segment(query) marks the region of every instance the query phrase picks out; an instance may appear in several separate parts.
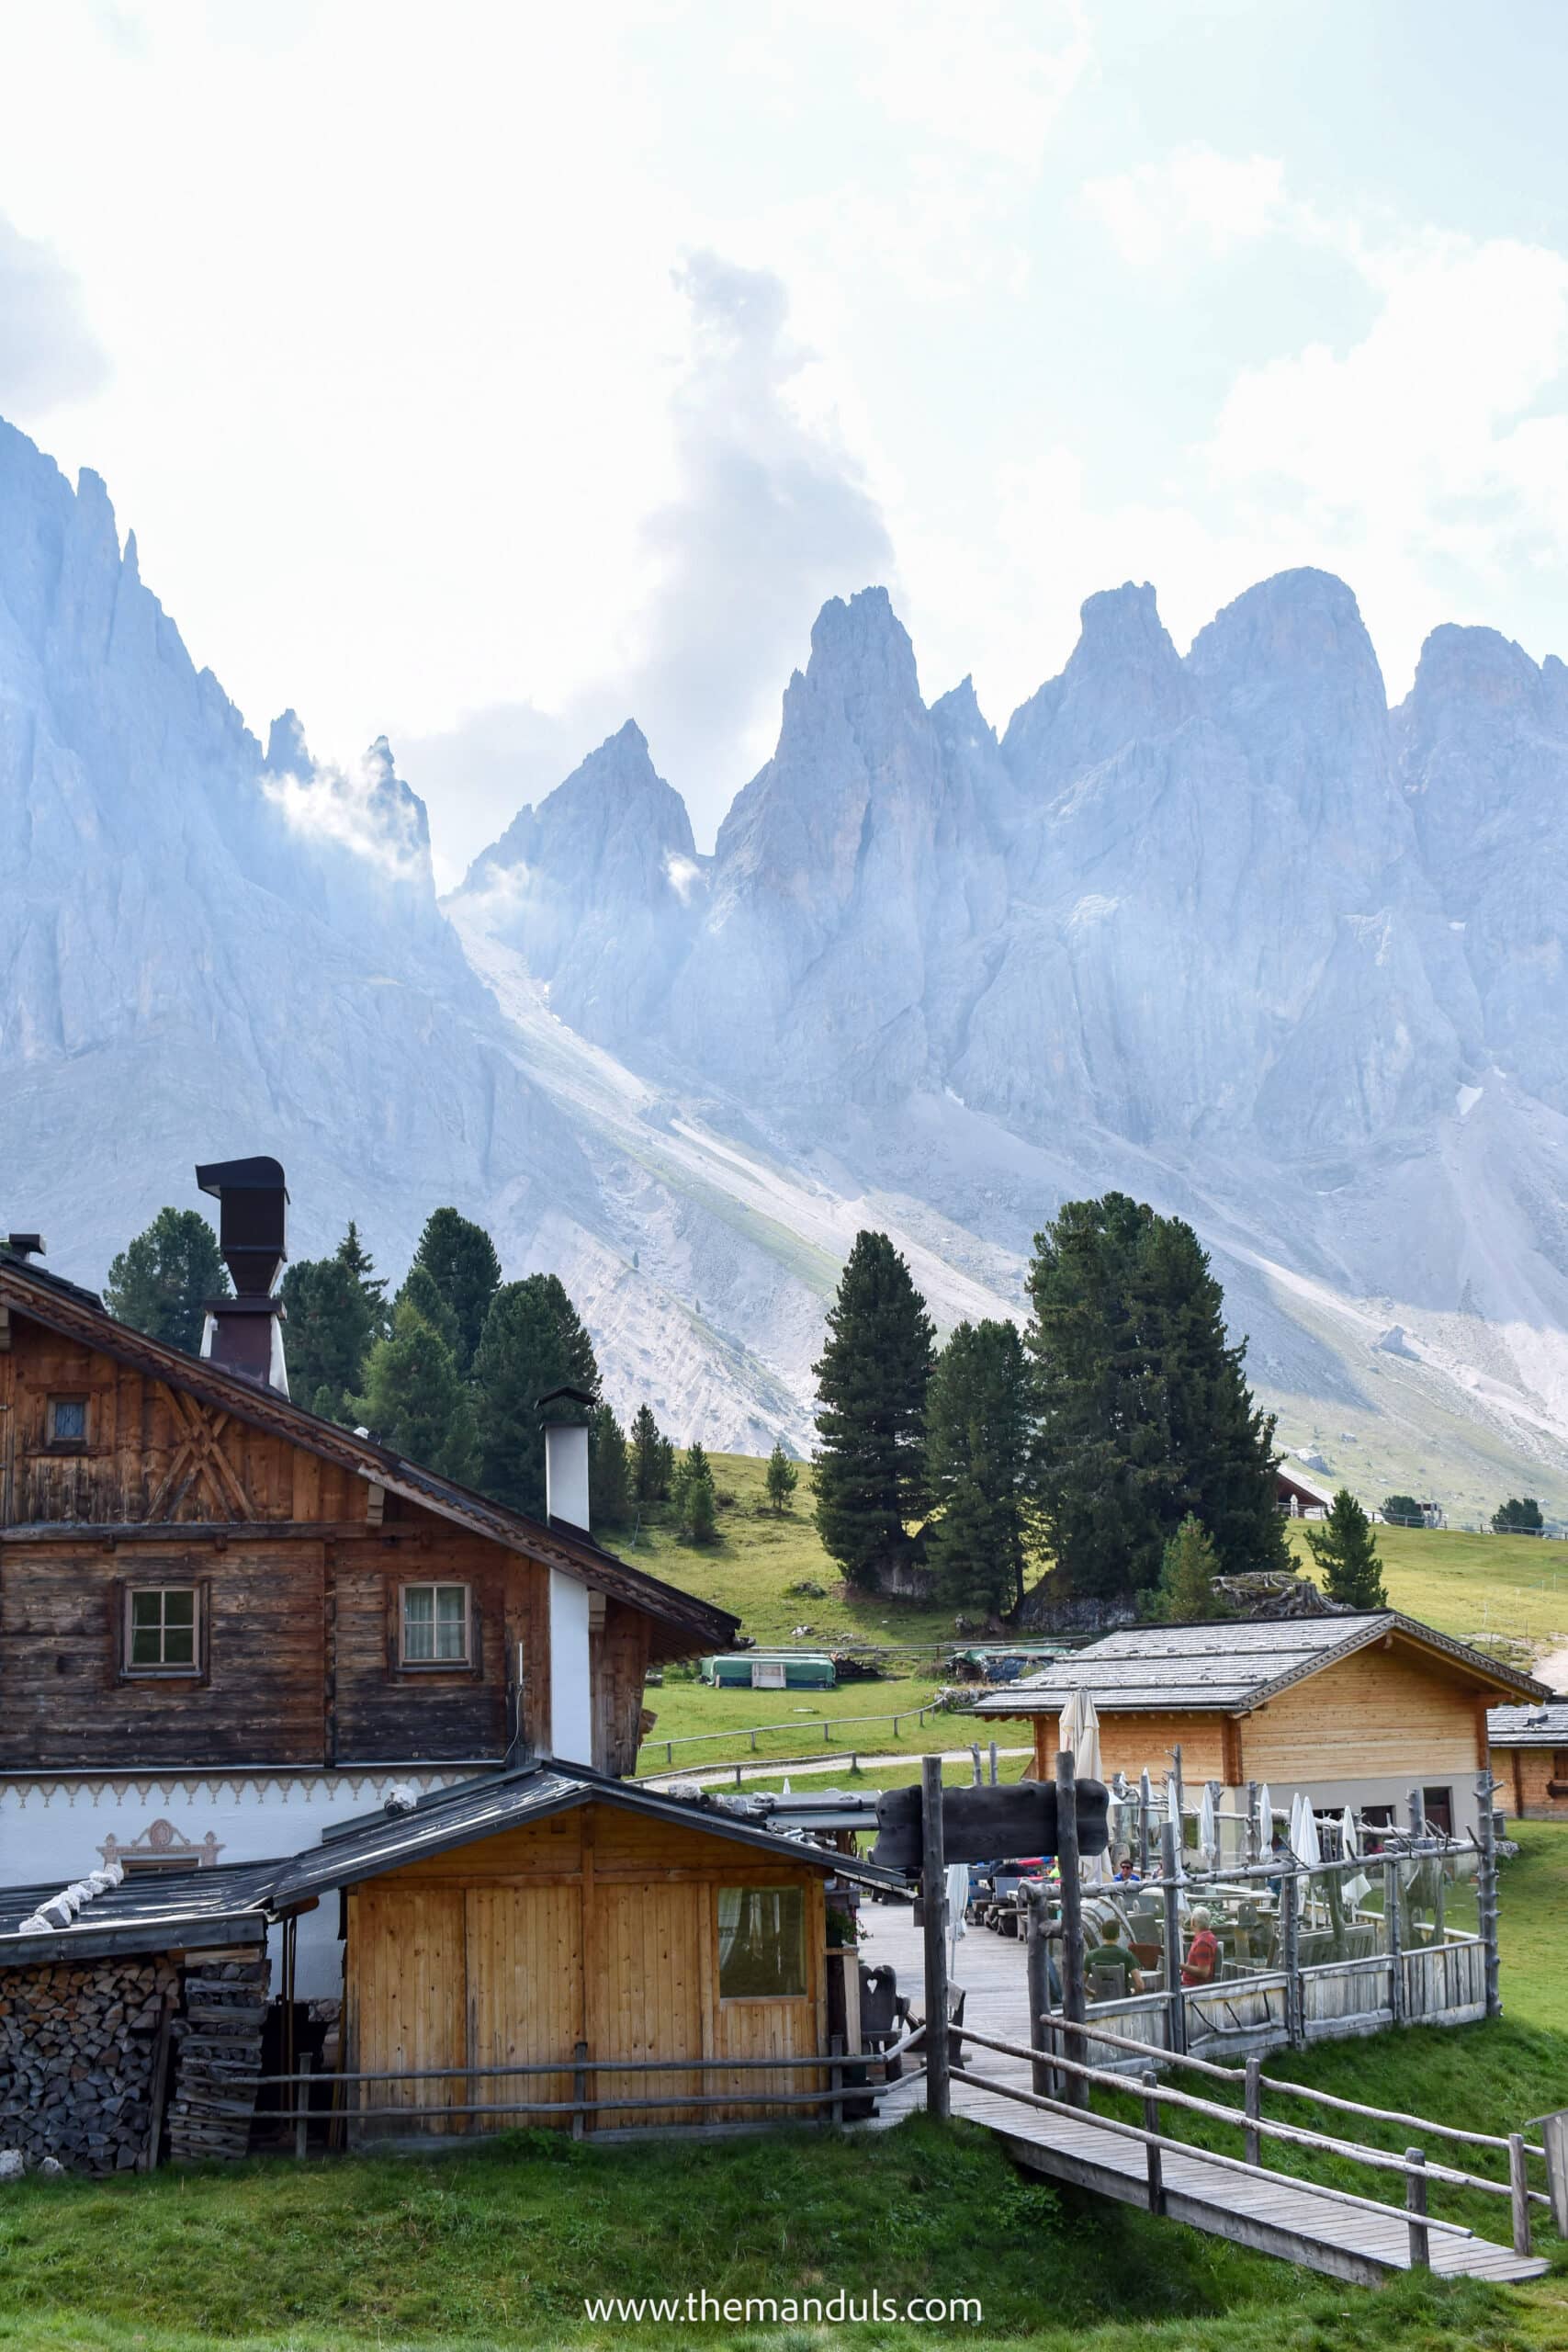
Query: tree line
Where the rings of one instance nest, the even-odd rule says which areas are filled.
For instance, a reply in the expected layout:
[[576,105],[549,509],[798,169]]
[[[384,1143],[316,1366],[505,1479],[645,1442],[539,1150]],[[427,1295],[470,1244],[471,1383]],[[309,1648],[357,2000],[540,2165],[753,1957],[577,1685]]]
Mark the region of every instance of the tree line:
[[[545,1422],[574,1409],[564,1402],[542,1412],[537,1400],[565,1386],[590,1397],[590,1512],[595,1528],[628,1524],[642,1507],[663,1503],[688,1541],[709,1543],[716,1532],[717,1498],[711,1465],[700,1442],[679,1453],[645,1401],[625,1429],[604,1396],[592,1339],[558,1276],[540,1272],[506,1283],[491,1235],[449,1206],[427,1218],[403,1283],[391,1297],[353,1222],[331,1256],[290,1262],[279,1289],[285,1310],[285,1350],[293,1400],[344,1426],[367,1429],[381,1443],[434,1471],[534,1518],[545,1515]],[[200,1213],[166,1208],[112,1262],[104,1299],[118,1319],[193,1353],[200,1344],[204,1298],[228,1295],[230,1284],[215,1234]]]
[[[863,1230],[849,1254],[817,1367],[816,1522],[826,1548],[861,1590],[897,1589],[911,1566],[930,1571],[943,1601],[1004,1614],[1022,1598],[1028,1563],[1049,1557],[1060,1592],[1111,1601],[1138,1600],[1145,1611],[1182,1622],[1229,1613],[1217,1577],[1292,1566],[1276,1490],[1275,1419],[1256,1404],[1243,1370],[1246,1343],[1227,1337],[1222,1288],[1191,1227],[1123,1194],[1066,1203],[1036,1238],[1026,1279],[1029,1312],[1022,1329],[1008,1319],[960,1322],[939,1352],[925,1300],[886,1234]],[[1367,1608],[1383,1605],[1380,1572],[1340,1503],[1360,1508],[1346,1494],[1320,1536],[1308,1534],[1330,1595]]]

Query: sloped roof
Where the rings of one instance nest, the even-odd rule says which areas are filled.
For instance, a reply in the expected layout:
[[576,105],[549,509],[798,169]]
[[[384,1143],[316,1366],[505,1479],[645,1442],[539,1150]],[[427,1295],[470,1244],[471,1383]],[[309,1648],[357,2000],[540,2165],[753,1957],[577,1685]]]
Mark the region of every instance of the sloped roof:
[[691,1634],[694,1647],[728,1648],[739,1627],[739,1618],[645,1573],[558,1520],[545,1523],[501,1505],[309,1411],[278,1394],[221,1366],[151,1338],[111,1317],[93,1295],[0,1249],[0,1303],[57,1332],[166,1383],[254,1427],[282,1438],[473,1532],[553,1566]]
[[1540,1704],[1495,1707],[1488,1713],[1489,1739],[1494,1747],[1568,1747],[1568,1698],[1549,1699]]
[[1302,1679],[1393,1634],[1459,1667],[1489,1688],[1537,1698],[1550,1695],[1531,1679],[1396,1611],[1306,1619],[1224,1621],[1194,1624],[1134,1627],[1119,1631],[978,1702],[976,1714],[1010,1716],[1058,1712],[1075,1689],[1087,1690],[1099,1712],[1247,1712]]
[[27,1887],[0,1887],[0,1964],[87,1959],[112,1952],[205,1947],[260,1939],[265,1926],[260,1908],[276,1865],[265,1861],[135,1873],[87,1904],[68,1928],[22,1936],[19,1925],[62,1891],[62,1882]]

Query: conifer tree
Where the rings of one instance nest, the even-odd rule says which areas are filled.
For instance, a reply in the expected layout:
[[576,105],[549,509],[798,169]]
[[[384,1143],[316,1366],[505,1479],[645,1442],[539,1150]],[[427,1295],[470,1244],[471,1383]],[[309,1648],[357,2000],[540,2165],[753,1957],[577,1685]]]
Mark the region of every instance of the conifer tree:
[[926,1508],[925,1406],[932,1363],[932,1324],[905,1262],[886,1234],[862,1230],[852,1248],[827,1322],[828,1339],[815,1369],[818,1389],[815,1521],[825,1546],[852,1584],[869,1591],[912,1554],[911,1528]]
[[781,1441],[776,1441],[769,1459],[765,1477],[765,1487],[768,1498],[776,1515],[780,1515],[790,1506],[798,1483],[798,1468],[785,1453]]
[[557,1408],[541,1416],[538,1400],[558,1388],[570,1385],[597,1400],[601,1382],[592,1343],[559,1278],[552,1274],[537,1274],[502,1286],[491,1300],[473,1364],[481,1448],[479,1485],[493,1498],[536,1518],[546,1510],[544,1419],[570,1417],[571,1408]]
[[1215,1549],[1201,1521],[1192,1514],[1187,1515],[1166,1544],[1152,1614],[1165,1623],[1180,1623],[1211,1622],[1232,1614],[1224,1597],[1213,1582],[1220,1568]]
[[370,1349],[363,1395],[352,1400],[353,1408],[381,1442],[421,1466],[465,1484],[473,1477],[478,1450],[472,1399],[445,1340],[409,1301],[401,1300],[394,1306],[391,1331]]
[[288,1268],[279,1289],[285,1308],[284,1342],[291,1396],[321,1416],[345,1424],[352,1419],[351,1402],[363,1385],[372,1340],[383,1334],[384,1308],[374,1307],[364,1285],[340,1250],[328,1259],[294,1261]]
[[450,1206],[436,1209],[426,1221],[415,1250],[413,1263],[425,1268],[457,1321],[456,1353],[460,1372],[469,1376],[490,1306],[501,1284],[501,1264],[490,1234]]
[[204,1322],[203,1300],[230,1295],[231,1283],[216,1234],[199,1212],[166,1206],[111,1262],[103,1295],[111,1315],[149,1336],[195,1354],[200,1348]]
[[1407,1494],[1391,1494],[1383,1498],[1381,1507],[1382,1517],[1386,1522],[1396,1525],[1419,1528],[1425,1526],[1425,1521],[1418,1499]]
[[590,1506],[592,1527],[621,1525],[630,1517],[630,1464],[626,1436],[612,1408],[606,1403],[600,1405],[590,1422]]
[[1493,1532],[1540,1534],[1544,1531],[1544,1521],[1539,1501],[1532,1498],[1511,1498],[1494,1512],[1491,1523]]
[[373,1260],[362,1242],[355,1221],[351,1219],[344,1236],[335,1254],[344,1262],[357,1283],[366,1300],[373,1337],[383,1337],[389,1327],[389,1317],[385,1295],[386,1279],[376,1274]]
[[1310,1526],[1304,1531],[1326,1598],[1359,1611],[1386,1610],[1388,1603],[1375,1537],[1365,1510],[1349,1491],[1342,1488],[1336,1493],[1327,1519],[1319,1528]]
[[457,1362],[460,1347],[460,1334],[457,1315],[437,1284],[428,1267],[416,1257],[394,1303],[410,1303],[440,1335]]
[[957,1326],[938,1358],[928,1393],[926,1421],[932,1516],[926,1528],[926,1555],[945,1602],[1002,1613],[1022,1599],[1026,1547],[1025,1514],[1030,1439],[1030,1388],[1027,1360],[1020,1332],[1010,1321],[987,1320]]
[[716,1533],[716,1496],[710,1464],[700,1442],[694,1440],[675,1473],[671,1497],[680,1531],[685,1540],[696,1545],[713,1542]]
[[673,1447],[660,1433],[650,1408],[646,1402],[640,1406],[633,1420],[630,1435],[632,1488],[635,1499],[641,1504],[667,1499],[672,1469]]

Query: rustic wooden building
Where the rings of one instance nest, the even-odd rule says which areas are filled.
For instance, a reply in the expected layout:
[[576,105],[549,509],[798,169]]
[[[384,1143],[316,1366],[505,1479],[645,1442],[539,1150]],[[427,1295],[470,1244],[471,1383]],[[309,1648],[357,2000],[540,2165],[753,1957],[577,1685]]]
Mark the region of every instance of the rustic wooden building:
[[427,1790],[530,1755],[559,1754],[615,1776],[634,1769],[648,1667],[729,1645],[738,1621],[629,1565],[595,1541],[587,1525],[586,1430],[551,1430],[547,1521],[513,1512],[290,1402],[285,1391],[271,1273],[248,1262],[225,1196],[224,1241],[239,1295],[214,1306],[209,1355],[197,1359],[132,1330],[21,1250],[0,1248],[0,1883],[78,1874],[116,1858],[136,1871],[187,1861],[230,1863],[292,1849],[404,1780]]
[[1229,1790],[1266,1781],[1277,1804],[1300,1788],[1319,1809],[1354,1808],[1374,1820],[1401,1818],[1411,1789],[1422,1790],[1428,1819],[1461,1836],[1477,1823],[1476,1779],[1487,1762],[1488,1709],[1499,1699],[1546,1696],[1532,1679],[1395,1611],[1316,1618],[1137,1627],[1112,1634],[978,1703],[980,1715],[1031,1720],[1039,1771],[1054,1770],[1061,1711],[1075,1688],[1088,1691],[1099,1714],[1103,1772],[1162,1773],[1179,1743],[1188,1789],[1212,1779]]
[[1498,1803],[1517,1818],[1568,1820],[1568,1699],[1550,1697],[1536,1704],[1493,1707],[1488,1717],[1494,1774],[1500,1786]]

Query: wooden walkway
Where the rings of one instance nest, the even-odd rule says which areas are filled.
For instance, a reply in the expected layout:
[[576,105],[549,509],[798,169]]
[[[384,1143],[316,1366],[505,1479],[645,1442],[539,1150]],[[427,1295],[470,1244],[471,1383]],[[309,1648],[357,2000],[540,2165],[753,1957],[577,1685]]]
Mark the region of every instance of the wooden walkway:
[[[1378,2284],[1410,2266],[1409,2231],[1403,2205],[1380,2212],[1343,2204],[1287,2175],[1264,2169],[1243,2174],[1168,2143],[1162,2150],[1166,2215],[1200,2230],[1355,2283]],[[1067,2117],[1034,2109],[953,2076],[953,2112],[998,2133],[1014,2162],[1043,2174],[1122,2201],[1147,2206],[1146,2159],[1142,2143],[1115,2134],[1089,2113]],[[958,1943],[953,1982],[966,1989],[965,2024],[999,2039],[1027,2043],[1028,2023],[1023,1944],[973,1928]],[[1513,2283],[1542,2275],[1550,2265],[1485,2238],[1450,2234],[1433,2227],[1429,2238],[1430,2267],[1438,2275],[1476,2277]],[[917,2013],[924,2007],[921,1938],[906,1905],[866,1905],[860,1917],[869,1934],[862,1955],[870,1966],[892,1963]],[[1029,2063],[968,2043],[964,2067],[1029,2090]],[[892,2125],[924,2101],[920,2084],[891,2091],[876,2119],[878,2128]],[[1440,2143],[1428,2153],[1447,2159]]]

